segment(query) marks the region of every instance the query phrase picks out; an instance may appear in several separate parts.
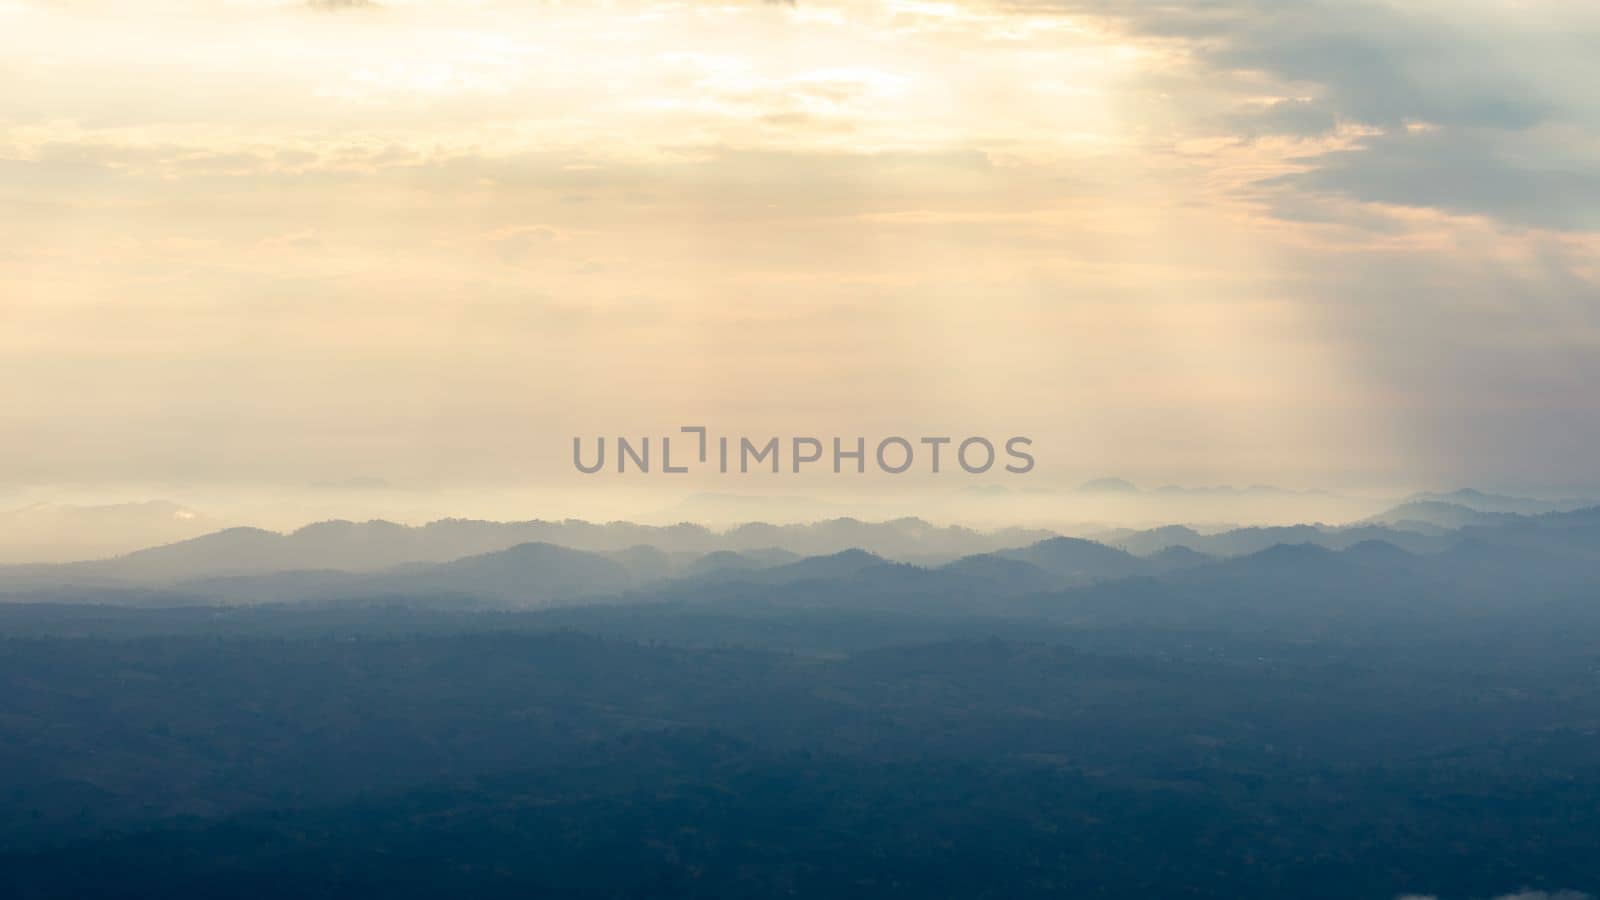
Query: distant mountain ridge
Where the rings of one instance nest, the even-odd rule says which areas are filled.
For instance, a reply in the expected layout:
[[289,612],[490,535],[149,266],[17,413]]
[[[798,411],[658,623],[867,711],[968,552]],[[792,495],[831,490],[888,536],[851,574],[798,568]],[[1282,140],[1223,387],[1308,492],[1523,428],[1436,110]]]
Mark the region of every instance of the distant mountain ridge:
[[[1515,595],[1537,597],[1539,589],[1564,593],[1600,580],[1600,507],[1531,516],[1471,513],[1457,530],[1431,524],[1426,531],[1374,522],[1342,527],[1315,525],[1237,529],[1209,534],[1182,525],[1109,535],[1104,542],[1053,535],[1011,546],[995,545],[1036,535],[1023,529],[984,533],[904,518],[875,524],[846,518],[807,526],[744,525],[719,533],[694,525],[655,527],[625,523],[549,522],[499,523],[447,520],[416,528],[385,522],[322,522],[288,534],[238,527],[108,560],[60,565],[0,568],[0,591],[14,598],[159,605],[284,603],[421,605],[433,608],[523,609],[596,602],[654,603],[668,600],[711,605],[845,607],[901,609],[1059,612],[1061,594],[1182,597],[1196,591],[1194,613],[1202,612],[1210,591],[1240,583],[1302,601],[1341,588],[1350,598],[1381,598],[1409,584],[1417,593],[1470,598],[1495,585],[1521,584]],[[497,545],[530,533],[563,538],[586,547],[537,539]],[[949,551],[962,545],[977,549],[951,557]]]
[[1437,502],[1457,505],[1482,513],[1503,513],[1519,515],[1537,515],[1558,512],[1568,512],[1596,505],[1596,499],[1573,498],[1546,500],[1484,492],[1471,488],[1463,488],[1444,493],[1421,492],[1406,499],[1408,503],[1423,502]]
[[1487,512],[1456,503],[1439,500],[1411,500],[1368,519],[1369,523],[1387,525],[1407,530],[1454,530],[1470,525],[1479,525],[1503,523],[1515,519],[1518,514],[1498,512]]
[[938,526],[913,517],[873,523],[844,517],[807,525],[743,524],[721,532],[690,523],[654,527],[627,522],[593,523],[581,520],[505,522],[447,519],[413,527],[382,520],[363,522],[336,520],[315,523],[285,534],[257,528],[232,528],[107,559],[62,564],[0,567],[0,581],[31,578],[156,583],[186,579],[307,570],[376,571],[411,563],[439,563],[531,543],[544,543],[591,552],[610,552],[646,545],[668,553],[750,552],[780,548],[800,556],[826,555],[857,548],[893,559],[944,560],[1031,543],[1055,534],[1041,529],[1010,529],[982,532],[957,526]]

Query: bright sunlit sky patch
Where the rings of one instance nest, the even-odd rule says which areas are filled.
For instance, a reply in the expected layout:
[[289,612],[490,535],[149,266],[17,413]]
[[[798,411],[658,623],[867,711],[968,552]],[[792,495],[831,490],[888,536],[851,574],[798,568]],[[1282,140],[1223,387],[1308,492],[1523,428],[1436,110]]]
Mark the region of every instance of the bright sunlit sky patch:
[[1361,3],[1329,0],[696,3],[354,2],[8,2],[0,3],[0,471],[8,484],[231,483],[265,486],[372,477],[428,489],[570,483],[572,434],[657,433],[695,422],[742,434],[1031,434],[1045,484],[1111,473],[1154,482],[1276,482],[1295,486],[1592,485],[1600,418],[1600,65],[1600,9],[1585,1]]

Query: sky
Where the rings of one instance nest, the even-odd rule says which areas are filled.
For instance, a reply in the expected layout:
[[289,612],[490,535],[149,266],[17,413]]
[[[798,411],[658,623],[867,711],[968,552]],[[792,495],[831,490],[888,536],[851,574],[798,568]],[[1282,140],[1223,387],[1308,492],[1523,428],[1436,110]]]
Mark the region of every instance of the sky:
[[[558,498],[563,509],[662,487],[661,476],[579,475],[570,462],[573,436],[662,435],[696,423],[735,436],[1029,435],[1038,464],[1024,485],[1043,492],[1111,474],[1143,484],[1257,484],[1361,492],[1464,485],[1564,492],[1600,486],[1600,92],[1600,7],[1587,0],[1371,3],[1351,0],[1031,0],[951,2],[220,2],[0,2],[0,505],[63,498],[244,497],[377,484],[441,513],[465,496]],[[893,478],[688,478],[696,489],[847,493]],[[949,475],[893,482],[915,492],[1024,483]]]

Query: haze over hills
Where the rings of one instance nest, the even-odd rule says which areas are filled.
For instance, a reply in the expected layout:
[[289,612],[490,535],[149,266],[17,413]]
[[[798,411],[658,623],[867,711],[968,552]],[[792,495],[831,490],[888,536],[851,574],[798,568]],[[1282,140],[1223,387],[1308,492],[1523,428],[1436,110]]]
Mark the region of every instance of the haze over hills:
[[215,529],[218,522],[194,510],[170,501],[153,500],[141,502],[87,505],[60,503],[37,503],[0,511],[0,565],[43,562],[60,562],[126,553],[148,546],[195,537]]
[[331,521],[309,525],[287,534],[252,528],[233,528],[184,541],[137,551],[121,557],[62,565],[0,567],[0,581],[80,579],[87,581],[161,583],[193,578],[321,569],[364,572],[417,563],[438,563],[530,543],[546,543],[588,552],[614,552],[645,545],[666,553],[703,555],[714,551],[765,552],[777,547],[797,555],[817,555],[859,549],[902,560],[949,560],[958,556],[1028,544],[1052,534],[1038,529],[1004,529],[987,533],[956,526],[936,526],[915,518],[872,523],[852,519],[836,519],[805,525],[742,524],[720,532],[688,522],[660,527],[621,522],[599,524],[575,520],[502,523],[472,520],[440,520],[417,528],[384,521]]
[[1452,530],[1473,524],[1491,524],[1509,522],[1518,514],[1484,511],[1457,503],[1438,500],[1411,500],[1370,518],[1369,522],[1393,526],[1407,530],[1429,532]]
[[[718,532],[698,525],[645,526],[631,523],[439,521],[415,528],[382,521],[318,523],[287,534],[238,527],[109,559],[71,564],[0,567],[0,594],[22,599],[81,599],[148,606],[269,603],[417,605],[443,609],[525,609],[586,603],[688,602],[723,603],[758,595],[764,603],[873,607],[925,603],[929,609],[1030,610],[1019,598],[1144,579],[1163,585],[1201,586],[1267,577],[1280,559],[1304,589],[1316,590],[1320,572],[1337,581],[1355,569],[1397,579],[1366,591],[1382,593],[1411,578],[1459,597],[1477,597],[1505,571],[1540,584],[1571,586],[1592,575],[1600,552],[1600,508],[1530,516],[1440,509],[1437,501],[1418,501],[1393,510],[1393,524],[1376,521],[1341,527],[1310,525],[1240,528],[1207,534],[1184,526],[1107,533],[1098,541],[1017,528],[988,532],[903,519],[875,523],[843,518],[802,526],[747,523]],[[1417,515],[1432,512],[1436,521],[1418,522]],[[1447,528],[1450,515],[1465,523]]]
[[1485,513],[1506,513],[1522,515],[1533,515],[1552,512],[1567,512],[1596,505],[1595,500],[1572,497],[1553,500],[1545,500],[1483,492],[1469,487],[1445,493],[1420,493],[1408,498],[1408,502],[1440,502],[1452,504]]
[[[853,495],[835,502],[812,496],[695,492],[670,509],[586,521],[570,518],[520,520],[502,515],[434,518],[424,512],[432,503],[387,484],[375,487],[324,486],[305,497],[263,507],[261,500],[245,500],[241,509],[258,509],[259,514],[218,512],[240,506],[221,495],[198,496],[188,503],[159,500],[94,505],[80,502],[36,502],[0,512],[0,566],[96,560],[203,536],[230,524],[280,532],[279,548],[255,552],[263,560],[272,553],[301,567],[380,568],[408,561],[439,562],[536,540],[599,552],[646,544],[677,553],[783,545],[809,556],[858,546],[904,562],[937,563],[971,553],[1017,546],[1056,534],[1116,542],[1132,534],[1182,522],[1206,535],[1246,527],[1285,527],[1321,521],[1334,528],[1363,523],[1392,525],[1419,532],[1491,521],[1485,516],[1563,511],[1594,504],[1577,499],[1546,500],[1465,489],[1391,500],[1261,486],[1143,487],[1121,478],[1103,478],[1065,489],[976,485],[944,492],[918,492],[914,501]],[[843,528],[851,522],[889,523],[899,519],[942,531],[947,541],[906,529],[849,535]],[[497,510],[524,508],[538,499],[509,500],[489,505]],[[986,533],[1016,531],[986,544],[961,531]],[[464,496],[457,508],[481,508],[485,505]],[[739,527],[747,532],[743,539],[721,537]],[[372,534],[387,524],[398,527],[394,534]]]
[[[1204,530],[1181,526],[1114,532],[1100,541],[1023,529],[986,532],[907,519],[712,528],[583,522],[324,522],[286,534],[239,527],[96,562],[0,568],[0,856],[0,894],[61,898],[190,895],[427,896],[442,885],[484,896],[783,896],[879,896],[886,877],[909,899],[948,890],[940,865],[969,871],[974,896],[999,887],[1008,896],[1146,896],[1388,898],[1416,889],[1473,900],[1522,886],[1600,886],[1589,857],[1600,825],[1596,652],[1600,650],[1600,507],[1524,516],[1419,500],[1368,523]],[[1306,874],[1307,853],[1343,860]]]

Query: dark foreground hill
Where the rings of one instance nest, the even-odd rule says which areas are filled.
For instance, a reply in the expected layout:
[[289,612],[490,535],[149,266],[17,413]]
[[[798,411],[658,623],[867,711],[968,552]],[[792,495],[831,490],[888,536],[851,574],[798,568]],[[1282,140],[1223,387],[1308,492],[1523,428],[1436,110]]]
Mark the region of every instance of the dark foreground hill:
[[0,857],[0,887],[11,897],[438,897],[714,898],[737,897],[1123,897],[1307,898],[1394,897],[1396,885],[1413,885],[1452,896],[1476,896],[1484,884],[1581,884],[1594,875],[1586,839],[1600,822],[1600,789],[1546,780],[1470,779],[1418,769],[1344,769],[1308,777],[1215,771],[1141,782],[1089,774],[1052,762],[867,761],[814,753],[769,753],[719,733],[689,730],[631,737],[593,747],[572,761],[303,812],[246,815],[215,823],[185,822],[141,834]]
[[[1069,538],[916,566],[859,549],[803,557],[775,548],[691,553],[639,545],[597,552],[536,542],[440,562],[368,571],[254,572],[176,586],[59,587],[49,601],[0,605],[0,897],[885,897],[1495,898],[1525,889],[1600,892],[1600,530],[1593,509],[1537,516],[1476,520],[1427,553],[1357,534],[1218,557],[1176,545],[1144,556]],[[279,602],[211,604],[252,591]]]
[[[1087,627],[887,613],[874,618],[822,608],[744,615],[659,605],[385,622],[390,610],[235,609],[232,636],[205,633],[219,612],[114,610],[113,618],[161,616],[147,637],[14,637],[0,642],[0,796],[0,894],[19,897],[250,896],[1001,896],[1392,897],[1411,890],[1483,898],[1524,886],[1587,887],[1600,881],[1590,850],[1600,830],[1600,691],[1593,638],[1566,627],[1511,636],[1413,630],[1374,644],[1355,632],[1321,643],[1240,628]],[[806,654],[769,650],[802,632],[813,637]],[[83,612],[75,628],[104,635],[111,621]],[[562,630],[576,624],[633,637],[603,640]],[[0,621],[15,633],[19,609]]]

